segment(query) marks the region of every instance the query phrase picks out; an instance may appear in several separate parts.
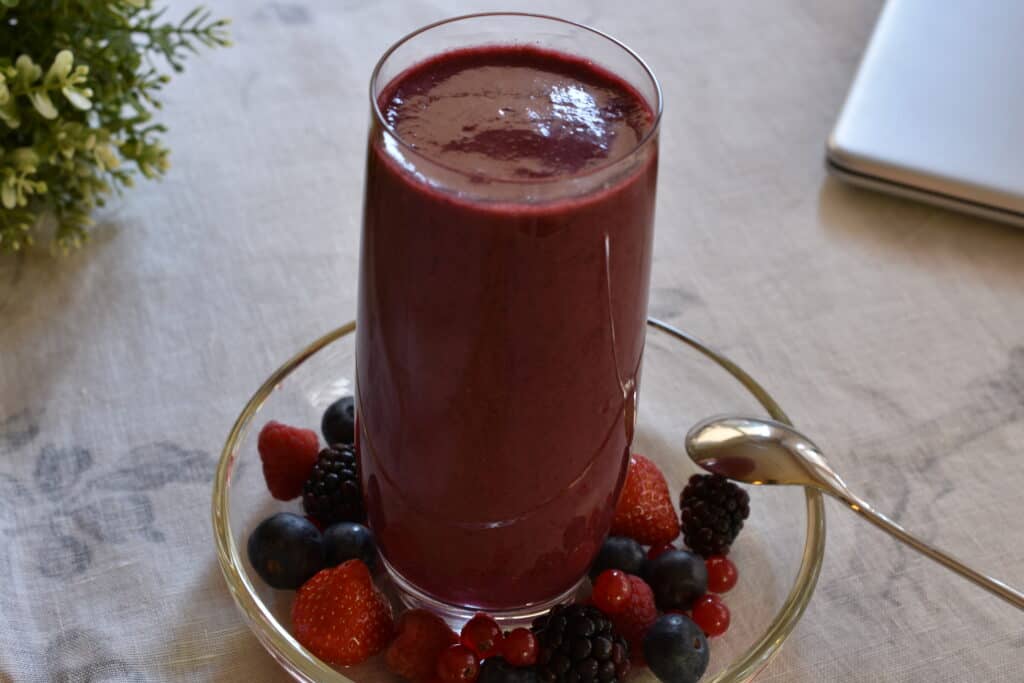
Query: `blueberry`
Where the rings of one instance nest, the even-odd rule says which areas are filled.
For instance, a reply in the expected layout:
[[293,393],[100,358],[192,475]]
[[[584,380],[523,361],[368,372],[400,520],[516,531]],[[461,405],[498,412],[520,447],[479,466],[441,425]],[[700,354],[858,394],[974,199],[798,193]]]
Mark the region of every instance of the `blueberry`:
[[325,439],[328,444],[343,444],[352,445],[354,441],[355,407],[353,396],[343,396],[331,404],[324,412],[321,423],[321,430]]
[[664,615],[658,618],[648,631],[643,642],[644,655],[651,671],[664,683],[696,683],[706,670],[709,660],[709,650],[707,641],[701,629],[691,620],[685,616],[673,613]]
[[360,559],[372,570],[376,565],[377,551],[374,536],[371,530],[360,524],[348,522],[342,522],[331,526],[323,534],[324,553],[326,566],[332,567],[352,559]]
[[514,667],[501,657],[487,657],[481,666],[477,683],[539,683],[538,673],[534,667]]
[[654,593],[656,603],[662,610],[679,609],[689,609],[695,601],[705,593],[707,588],[707,570],[703,559],[694,553],[682,550],[670,550],[647,562],[644,577]]
[[609,536],[604,542],[590,570],[590,578],[595,578],[603,571],[609,569],[618,569],[628,574],[641,575],[646,558],[645,552],[640,544],[631,538],[616,536]]
[[296,589],[324,567],[324,557],[321,533],[311,522],[298,515],[290,513],[279,513],[261,522],[250,535],[247,546],[250,563],[262,579],[274,589]]

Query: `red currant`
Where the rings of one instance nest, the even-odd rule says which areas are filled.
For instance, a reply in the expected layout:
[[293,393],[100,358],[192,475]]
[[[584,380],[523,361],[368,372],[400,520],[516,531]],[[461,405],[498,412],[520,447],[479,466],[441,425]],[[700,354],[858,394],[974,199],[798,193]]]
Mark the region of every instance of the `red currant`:
[[738,573],[734,564],[727,557],[721,556],[711,556],[705,560],[708,578],[707,583],[708,590],[714,593],[725,593],[732,589],[736,584],[738,580]]
[[517,628],[505,634],[501,649],[501,654],[508,663],[516,667],[523,667],[535,665],[538,654],[538,643],[533,632],[525,628]]
[[439,679],[444,683],[471,683],[477,679],[479,672],[479,662],[475,654],[469,649],[462,645],[457,644],[449,647],[442,652],[437,661],[436,672]]
[[692,619],[703,631],[709,637],[720,636],[728,630],[730,623],[730,611],[718,595],[706,594],[697,600],[692,609]]
[[663,553],[676,548],[671,543],[659,545],[651,546],[647,554],[647,558],[650,560],[654,560]]
[[593,586],[592,601],[596,607],[607,614],[615,614],[625,609],[628,605],[632,596],[632,585],[627,574],[618,569],[609,569],[601,573],[596,579]]
[[502,641],[503,636],[501,628],[493,618],[484,613],[478,613],[466,623],[461,632],[460,643],[471,651],[480,659],[484,659],[497,653]]

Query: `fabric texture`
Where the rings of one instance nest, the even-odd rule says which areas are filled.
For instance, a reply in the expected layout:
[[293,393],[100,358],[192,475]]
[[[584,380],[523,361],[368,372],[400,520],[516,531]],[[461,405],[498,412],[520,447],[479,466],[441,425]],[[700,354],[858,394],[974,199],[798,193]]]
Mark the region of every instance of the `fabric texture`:
[[[279,681],[287,678],[242,623],[222,580],[213,550],[208,511],[215,458],[240,407],[267,374],[303,344],[354,316],[369,72],[378,56],[399,36],[432,20],[497,6],[480,0],[219,2],[214,12],[232,17],[235,47],[197,58],[166,92],[173,168],[163,183],[143,183],[101,213],[90,245],[62,260],[40,252],[0,262],[0,681]],[[1024,233],[999,225],[847,188],[824,177],[822,150],[881,2],[785,0],[768,3],[661,0],[646,3],[507,0],[501,7],[555,14],[594,25],[637,47],[661,79],[665,100],[651,312],[709,340],[762,380],[802,428],[815,436],[853,487],[915,532],[1017,586],[1024,585],[1024,467]],[[1024,677],[1024,624],[1020,613],[904,548],[830,502],[826,560],[817,593],[793,636],[759,681],[1017,683]],[[183,14],[191,3],[174,1],[171,14]]]

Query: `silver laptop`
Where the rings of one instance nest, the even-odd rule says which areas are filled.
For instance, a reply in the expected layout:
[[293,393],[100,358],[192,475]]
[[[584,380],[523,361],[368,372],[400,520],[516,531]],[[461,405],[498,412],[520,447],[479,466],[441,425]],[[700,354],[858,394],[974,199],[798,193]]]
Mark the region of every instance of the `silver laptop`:
[[882,12],[827,147],[827,166],[836,176],[856,184],[1011,223],[1024,226],[1024,0],[889,0]]

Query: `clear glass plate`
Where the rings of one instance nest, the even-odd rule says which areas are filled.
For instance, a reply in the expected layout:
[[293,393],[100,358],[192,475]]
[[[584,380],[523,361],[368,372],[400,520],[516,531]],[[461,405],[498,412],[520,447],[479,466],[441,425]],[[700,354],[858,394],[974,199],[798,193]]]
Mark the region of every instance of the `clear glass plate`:
[[[267,588],[251,568],[244,549],[250,531],[265,518],[281,510],[301,511],[299,501],[283,504],[269,497],[263,480],[255,443],[261,425],[271,419],[317,429],[324,409],[339,396],[353,392],[355,323],[349,323],[318,339],[273,373],[246,404],[225,443],[215,479],[212,505],[213,525],[219,561],[230,591],[253,632],[276,660],[297,680],[372,683],[400,680],[385,670],[379,658],[358,667],[338,671],[307,652],[288,632],[290,606],[294,593]],[[737,683],[751,680],[771,659],[794,628],[813,593],[822,562],[825,538],[824,510],[820,494],[809,489],[764,487],[751,489],[751,516],[729,554],[741,575],[737,587],[723,597],[732,614],[732,624],[725,636],[711,640],[711,663],[702,681],[709,683]],[[739,367],[681,331],[651,319],[645,355],[635,450],[658,462],[669,481],[674,499],[695,468],[683,450],[686,431],[696,420],[719,413],[766,415],[785,422],[788,418],[767,392]],[[656,681],[645,668],[630,675],[630,681]]]

